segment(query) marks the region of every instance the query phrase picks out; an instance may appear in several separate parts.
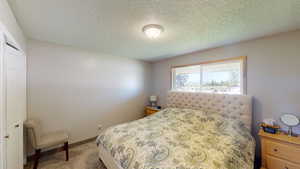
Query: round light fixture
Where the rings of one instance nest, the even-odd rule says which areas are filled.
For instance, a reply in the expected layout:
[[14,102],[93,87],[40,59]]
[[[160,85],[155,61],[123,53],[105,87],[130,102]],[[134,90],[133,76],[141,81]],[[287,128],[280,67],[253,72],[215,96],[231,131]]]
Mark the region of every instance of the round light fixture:
[[162,26],[161,25],[153,24],[148,24],[150,25],[146,25],[143,27],[143,31],[148,38],[153,39],[158,38],[163,31],[164,31]]

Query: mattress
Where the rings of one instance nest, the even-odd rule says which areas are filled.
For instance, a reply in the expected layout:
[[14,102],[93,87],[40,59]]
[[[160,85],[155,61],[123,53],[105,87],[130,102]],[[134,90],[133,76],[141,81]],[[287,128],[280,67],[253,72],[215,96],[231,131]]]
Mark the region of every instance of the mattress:
[[198,169],[253,169],[255,143],[249,129],[235,116],[218,113],[207,112],[199,110],[171,108],[167,108],[155,114],[139,120],[111,127],[101,132],[97,139],[97,143],[99,150],[99,155],[108,169],[185,169],[189,168]]
[[106,151],[104,147],[100,144],[98,145],[99,151],[99,159],[104,163],[107,168],[108,169],[122,169],[115,161],[112,157],[110,153]]

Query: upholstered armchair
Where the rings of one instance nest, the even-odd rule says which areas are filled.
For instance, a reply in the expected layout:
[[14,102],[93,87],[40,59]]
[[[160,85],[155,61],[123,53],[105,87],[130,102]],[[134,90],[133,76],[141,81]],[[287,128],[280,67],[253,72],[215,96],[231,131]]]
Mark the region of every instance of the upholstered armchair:
[[33,169],[37,169],[39,159],[41,155],[41,150],[47,148],[54,146],[61,145],[59,144],[64,144],[63,148],[66,152],[66,160],[67,162],[69,157],[68,150],[68,135],[67,133],[63,131],[59,131],[43,134],[42,134],[40,130],[41,128],[39,121],[35,120],[27,120],[24,124],[27,129],[29,138],[33,148],[35,149],[34,161],[34,165]]

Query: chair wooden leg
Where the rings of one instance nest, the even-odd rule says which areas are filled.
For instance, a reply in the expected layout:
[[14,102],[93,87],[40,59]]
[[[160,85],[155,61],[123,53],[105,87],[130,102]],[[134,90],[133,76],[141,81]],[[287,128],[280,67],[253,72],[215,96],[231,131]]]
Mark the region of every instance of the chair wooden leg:
[[70,160],[69,159],[69,149],[68,142],[66,142],[65,144],[64,142],[64,147],[66,154],[66,161]]
[[40,159],[41,149],[37,149],[36,151],[35,149],[35,160],[33,169],[37,169],[39,160]]

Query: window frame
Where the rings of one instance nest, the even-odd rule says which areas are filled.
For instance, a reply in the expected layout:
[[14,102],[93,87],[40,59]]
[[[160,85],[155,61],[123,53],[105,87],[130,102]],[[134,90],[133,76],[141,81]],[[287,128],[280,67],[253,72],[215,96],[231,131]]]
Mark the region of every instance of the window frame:
[[173,69],[184,67],[193,66],[204,65],[218,63],[233,61],[240,61],[241,63],[241,93],[238,95],[246,95],[247,93],[247,56],[240,56],[238,57],[234,57],[221,59],[215,60],[210,60],[196,63],[190,64],[181,65],[171,66],[170,77],[171,77],[170,82],[171,83],[170,86],[171,89],[169,90],[174,90],[173,86],[175,78],[174,79]]

